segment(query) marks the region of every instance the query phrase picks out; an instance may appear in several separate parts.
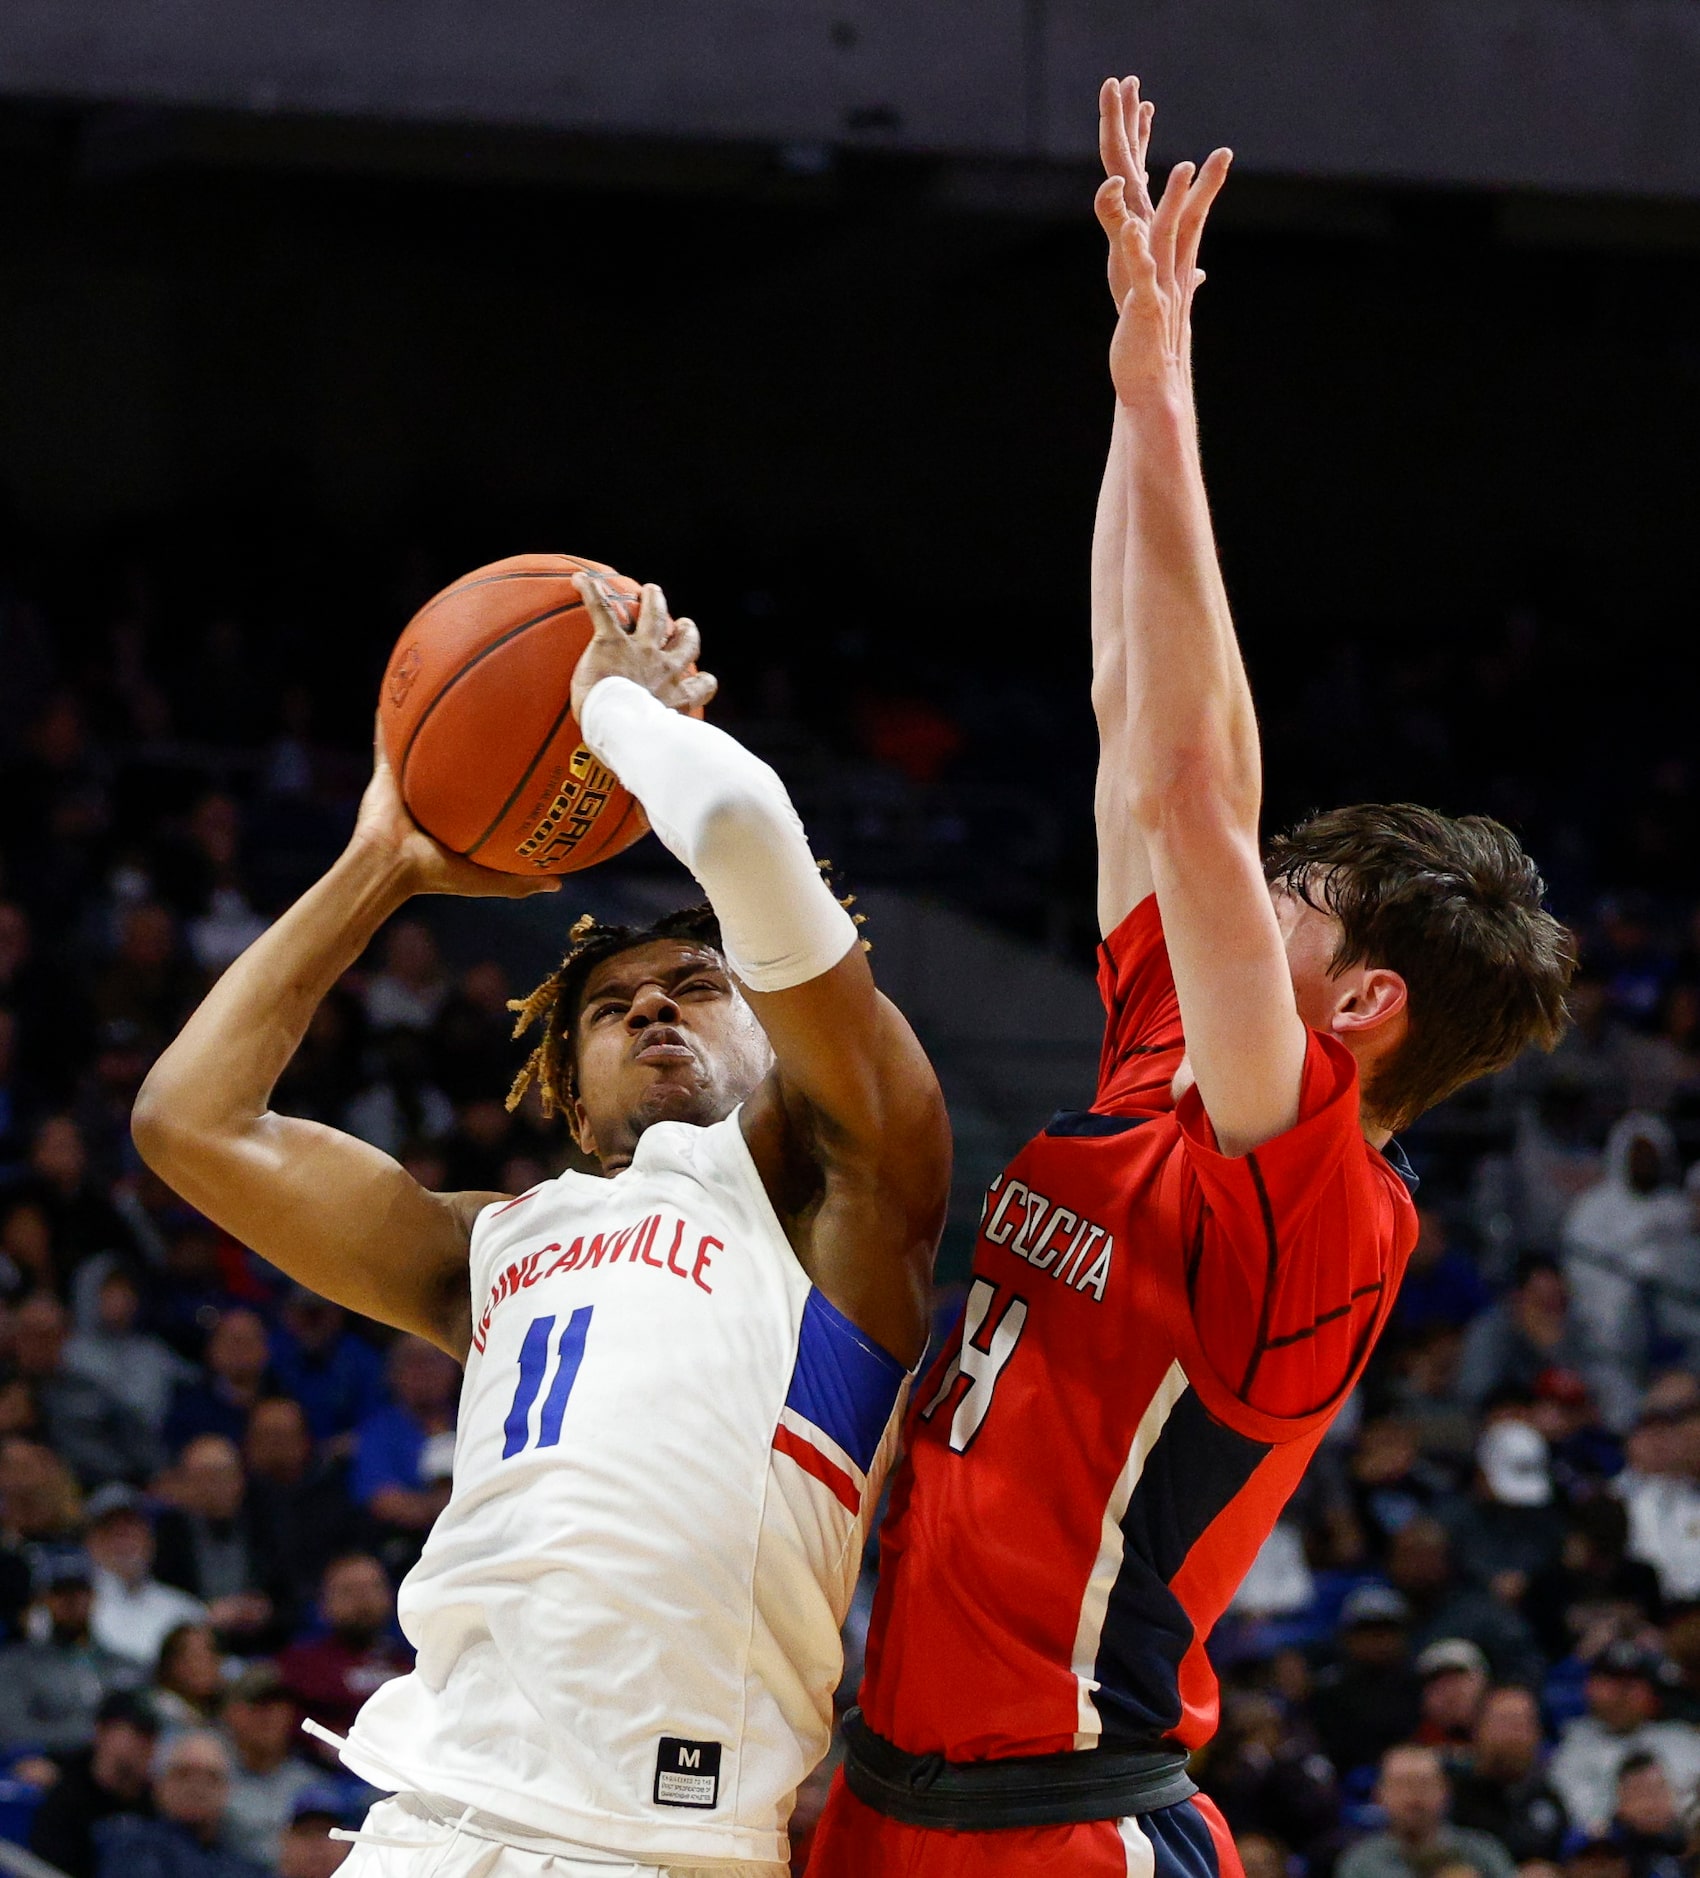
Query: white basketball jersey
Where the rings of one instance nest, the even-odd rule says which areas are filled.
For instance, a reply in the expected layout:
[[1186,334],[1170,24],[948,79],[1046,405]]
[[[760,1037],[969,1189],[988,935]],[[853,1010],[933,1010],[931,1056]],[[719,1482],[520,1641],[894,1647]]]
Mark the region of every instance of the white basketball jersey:
[[470,1250],[475,1334],[463,1384],[451,1498],[399,1593],[400,1624],[419,1654],[414,1672],[379,1689],[360,1712],[343,1759],[379,1787],[425,1791],[573,1843],[647,1857],[782,1861],[794,1791],[828,1746],[831,1696],[841,1673],[840,1637],[868,1524],[895,1448],[907,1374],[811,1287],[776,1219],[734,1116],[710,1127],[657,1123],[641,1137],[631,1166],[609,1179],[570,1173],[479,1215]]

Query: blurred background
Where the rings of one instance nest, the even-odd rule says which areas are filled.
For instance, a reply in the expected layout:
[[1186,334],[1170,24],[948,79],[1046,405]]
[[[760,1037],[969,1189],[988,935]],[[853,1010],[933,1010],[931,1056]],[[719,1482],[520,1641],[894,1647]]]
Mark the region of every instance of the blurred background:
[[[1428,1116],[1405,1143],[1423,1179],[1424,1236],[1394,1329],[1220,1637],[1227,1724],[1203,1769],[1259,1877],[1426,1878],[1444,1861],[1531,1878],[1670,1878],[1700,1758],[1700,1266],[1700,884],[1695,607],[1700,561],[1700,13],[1689,0],[1151,0],[455,0],[211,6],[8,0],[0,29],[0,1625],[0,1829],[78,1878],[108,1878],[150,1832],[188,1878],[238,1857],[325,1878],[339,1853],[322,1835],[361,1801],[293,1730],[302,1712],[335,1727],[406,1658],[392,1593],[442,1500],[457,1378],[442,1360],[298,1292],[149,1179],[125,1130],[137,1083],[208,981],[338,850],[364,778],[377,673],[410,612],[467,567],[521,550],[564,549],[658,581],[703,627],[723,722],[773,761],[870,920],[876,968],[933,1050],[954,1110],[959,1174],[939,1274],[947,1313],[987,1178],[1055,1106],[1080,1104],[1096,1057],[1086,554],[1108,423],[1109,307],[1091,206],[1096,83],[1136,69],[1157,104],[1158,165],[1230,142],[1239,160],[1210,228],[1196,342],[1203,437],[1223,556],[1264,723],[1270,825],[1338,801],[1396,797],[1503,816],[1534,851],[1585,956],[1568,1040]],[[516,1061],[504,1003],[550,969],[574,913],[651,913],[688,889],[653,840],[544,906],[410,908],[327,1004],[278,1101],[378,1141],[434,1185],[524,1187],[561,1165],[561,1136],[499,1103]]]

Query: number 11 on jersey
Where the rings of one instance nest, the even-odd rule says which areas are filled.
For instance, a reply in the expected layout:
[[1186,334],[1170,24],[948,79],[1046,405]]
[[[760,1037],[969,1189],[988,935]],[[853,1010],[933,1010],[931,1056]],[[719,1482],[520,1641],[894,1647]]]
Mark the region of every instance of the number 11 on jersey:
[[559,1445],[564,1413],[581,1364],[593,1306],[577,1308],[566,1322],[552,1353],[551,1338],[557,1320],[553,1314],[535,1318],[527,1329],[521,1351],[514,1397],[504,1424],[503,1459],[512,1458],[528,1445],[532,1410],[541,1392],[552,1354],[555,1360],[554,1374],[538,1418],[536,1448]]

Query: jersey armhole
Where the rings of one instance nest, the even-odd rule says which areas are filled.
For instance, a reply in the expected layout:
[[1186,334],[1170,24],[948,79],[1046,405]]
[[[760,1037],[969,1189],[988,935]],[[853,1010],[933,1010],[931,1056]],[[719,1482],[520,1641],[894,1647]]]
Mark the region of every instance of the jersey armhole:
[[[1250,1438],[1279,1445],[1297,1440],[1324,1427],[1335,1417],[1361,1377],[1364,1364],[1362,1356],[1333,1396],[1300,1416],[1275,1416],[1246,1403],[1218,1373],[1205,1351],[1194,1323],[1188,1288],[1187,1260],[1179,1232],[1155,1235],[1158,1256],[1162,1263],[1158,1286],[1164,1314],[1183,1371],[1214,1419]],[[1387,1285],[1363,1345],[1364,1356],[1373,1351],[1386,1326],[1396,1298],[1397,1286]],[[1175,1220],[1182,1217],[1179,1188],[1182,1158],[1178,1150],[1169,1160],[1160,1179],[1175,1183],[1169,1194]]]

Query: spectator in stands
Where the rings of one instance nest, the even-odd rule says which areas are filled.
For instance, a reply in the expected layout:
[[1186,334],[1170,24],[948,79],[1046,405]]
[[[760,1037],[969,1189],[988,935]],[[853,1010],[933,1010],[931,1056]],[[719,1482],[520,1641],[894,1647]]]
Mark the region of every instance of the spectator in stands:
[[1608,1134],[1604,1170],[1600,1181],[1576,1200],[1565,1219],[1562,1239],[1566,1274],[1578,1316],[1593,1327],[1598,1345],[1611,1362],[1627,1373],[1640,1375],[1647,1360],[1659,1282],[1679,1278],[1691,1231],[1690,1206],[1680,1186],[1680,1167],[1670,1126],[1658,1116],[1631,1112],[1616,1123]]
[[30,1150],[30,1177],[23,1191],[41,1206],[46,1217],[57,1265],[62,1276],[68,1277],[84,1260],[100,1252],[135,1252],[133,1235],[91,1169],[81,1132],[71,1115],[61,1114],[46,1117],[36,1128]]
[[1345,1599],[1339,1615],[1340,1660],[1317,1674],[1309,1710],[1326,1754],[1342,1774],[1374,1763],[1387,1748],[1411,1735],[1420,1714],[1420,1685],[1409,1662],[1409,1607],[1402,1595],[1380,1584],[1358,1586]]
[[1285,1843],[1273,1835],[1256,1831],[1248,1831],[1235,1835],[1235,1843],[1246,1878],[1290,1878],[1292,1870],[1292,1852]]
[[324,1784],[302,1791],[294,1803],[289,1824],[282,1836],[277,1857],[277,1878],[333,1878],[351,1849],[350,1843],[329,1838],[332,1828],[346,1829],[358,1822],[338,1788]]
[[229,1803],[230,1759],[221,1738],[210,1730],[192,1729],[167,1738],[158,1750],[152,1787],[155,1818],[119,1814],[98,1824],[94,1833],[97,1852],[96,1878],[258,1878],[263,1868],[221,1846]]
[[1224,1701],[1223,1724],[1201,1776],[1201,1786],[1221,1810],[1236,1838],[1248,1833],[1265,1833],[1302,1852],[1332,1832],[1339,1819],[1340,1799],[1333,1766],[1304,1722],[1264,1692],[1237,1691]]
[[1413,1644],[1420,1650],[1445,1638],[1465,1638],[1483,1650],[1495,1679],[1536,1684],[1544,1667],[1530,1632],[1519,1614],[1484,1590],[1461,1580],[1454,1569],[1450,1537],[1438,1520],[1417,1517],[1395,1534],[1388,1553],[1387,1576],[1408,1602],[1411,1611]]
[[1462,1332],[1444,1322],[1432,1321],[1387,1350],[1386,1361],[1391,1373],[1387,1402],[1393,1422],[1409,1429],[1424,1461],[1439,1479],[1451,1483],[1468,1472],[1478,1435],[1477,1419],[1458,1397],[1457,1378],[1462,1349]]
[[346,1310],[299,1285],[293,1287],[284,1301],[281,1321],[272,1338],[273,1371],[280,1392],[300,1402],[315,1441],[328,1442],[349,1435],[384,1404],[384,1360],[367,1340],[350,1330]]
[[0,1756],[28,1751],[50,1755],[85,1748],[92,1742],[96,1714],[105,1696],[139,1681],[135,1667],[92,1640],[90,1626],[93,1599],[90,1562],[80,1551],[44,1554],[38,1572],[40,1609],[45,1621],[40,1632],[0,1650]]
[[1562,1802],[1541,1769],[1543,1745],[1539,1707],[1533,1692],[1511,1684],[1491,1688],[1481,1703],[1469,1756],[1453,1776],[1452,1818],[1457,1825],[1489,1834],[1502,1844],[1520,1868],[1532,1860],[1557,1860],[1570,1824]]
[[1569,1529],[1558,1561],[1532,1581],[1522,1607],[1547,1658],[1555,1662],[1572,1655],[1591,1656],[1608,1641],[1641,1625],[1663,1623],[1663,1601],[1657,1572],[1643,1560],[1628,1558],[1629,1516],[1621,1499],[1602,1492],[1571,1509]]
[[54,1451],[70,1465],[86,1488],[115,1481],[136,1482],[146,1479],[159,1464],[159,1447],[138,1416],[101,1382],[68,1366],[65,1355],[69,1324],[64,1306],[48,1293],[36,1293],[17,1308],[13,1323],[13,1354],[17,1375],[25,1384],[36,1408],[37,1424]]
[[276,1543],[256,1508],[249,1501],[241,1454],[235,1444],[220,1434],[199,1435],[185,1447],[170,1481],[174,1505],[161,1512],[155,1526],[158,1577],[206,1604],[212,1624],[229,1641],[251,1640],[270,1630],[280,1595],[287,1601]]
[[1448,1756],[1472,1743],[1480,1709],[1489,1685],[1488,1662],[1479,1647],[1463,1638],[1446,1638],[1429,1645],[1417,1658],[1415,1669],[1421,1685],[1419,1722],[1412,1738],[1419,1744],[1435,1747]]
[[64,1361],[67,1371],[99,1384],[127,1407],[156,1440],[162,1434],[173,1390],[194,1377],[191,1366],[159,1338],[141,1328],[142,1292],[138,1270],[126,1261],[109,1262],[95,1292],[94,1322],[87,1329],[74,1332],[65,1343]]
[[92,988],[91,1005],[98,1022],[125,1021],[132,1025],[150,1054],[155,1054],[170,1041],[204,986],[201,976],[181,952],[176,922],[168,908],[158,903],[145,901],[125,907],[119,915],[117,948],[111,962],[96,975]]
[[1483,1878],[1515,1878],[1515,1869],[1504,1847],[1487,1834],[1448,1824],[1449,1788],[1439,1754],[1429,1746],[1405,1745],[1391,1748],[1383,1755],[1376,1795],[1388,1822],[1385,1830],[1365,1838],[1346,1852],[1336,1868],[1338,1878],[1426,1878],[1451,1861],[1474,1869]]
[[153,1577],[155,1550],[153,1529],[141,1496],[130,1488],[114,1484],[92,1495],[87,1508],[87,1547],[94,1569],[93,1635],[108,1649],[151,1672],[167,1634],[178,1624],[205,1622],[206,1611],[199,1601]]
[[71,1878],[95,1878],[97,1858],[93,1833],[98,1823],[120,1813],[151,1817],[150,1771],[161,1723],[149,1699],[139,1692],[120,1692],[106,1696],[96,1711],[92,1746],[55,1757],[57,1775],[31,1822],[29,1848]]
[[197,1215],[174,1214],[167,1219],[163,1268],[151,1275],[146,1304],[146,1324],[197,1370],[205,1357],[208,1324],[214,1324],[235,1302],[226,1283],[221,1262],[221,1241],[215,1229]]
[[283,1836],[300,1795],[322,1784],[324,1775],[294,1753],[299,1737],[299,1714],[275,1663],[261,1662],[250,1665],[229,1687],[222,1713],[223,1730],[232,1756],[231,1788],[225,1839],[230,1848],[264,1865],[275,1866]]
[[1609,1836],[1600,1835],[1581,1839],[1571,1844],[1563,1869],[1563,1878],[1631,1878],[1629,1859],[1625,1849]]
[[404,1543],[397,1551],[415,1554],[427,1531],[447,1502],[451,1484],[455,1419],[460,1387],[460,1370],[450,1357],[421,1338],[405,1335],[393,1346],[387,1371],[393,1404],[374,1413],[359,1428],[354,1456],[352,1484],[353,1499],[380,1525]]
[[368,1020],[375,1031],[404,1029],[422,1033],[430,1030],[448,998],[451,985],[431,929],[414,917],[394,920],[383,938],[383,968],[368,980],[364,1000]]
[[1696,1452],[1700,1447],[1700,1393],[1691,1377],[1679,1375],[1665,1379],[1671,1387],[1649,1391],[1648,1406],[1626,1442],[1626,1468],[1614,1483],[1628,1516],[1628,1553],[1654,1568],[1665,1600],[1688,1601],[1700,1598],[1700,1481],[1696,1477]]
[[1615,1809],[1617,1770],[1628,1756],[1648,1751],[1659,1759],[1679,1806],[1688,1805],[1700,1783],[1700,1732],[1679,1721],[1659,1720],[1661,1682],[1666,1668],[1660,1658],[1638,1642],[1623,1640],[1609,1644],[1591,1661],[1585,1687],[1586,1713],[1565,1724],[1547,1772],[1574,1825],[1591,1835],[1607,1832]]
[[1492,1302],[1492,1294],[1469,1257],[1450,1243],[1442,1216],[1430,1206],[1418,1206],[1419,1234],[1402,1280],[1393,1318],[1395,1332],[1408,1336],[1439,1326],[1461,1329]]
[[74,1479],[57,1456],[37,1442],[15,1436],[0,1439],[0,1626],[0,1636],[18,1634],[23,1611],[33,1596],[33,1554],[36,1547],[74,1544],[83,1521],[80,1497]]
[[249,1495],[276,1551],[279,1577],[290,1589],[292,1610],[303,1588],[317,1585],[329,1560],[358,1548],[366,1526],[347,1494],[344,1466],[316,1454],[301,1403],[286,1397],[270,1397],[254,1405],[245,1450],[249,1479]]
[[1471,1500],[1450,1521],[1454,1551],[1462,1572],[1477,1583],[1488,1586],[1505,1604],[1518,1605],[1532,1578],[1555,1563],[1563,1546],[1566,1518],[1556,1503],[1546,1440],[1534,1426],[1513,1413],[1489,1422],[1476,1446],[1476,1465]]
[[438,1014],[431,1036],[433,1071],[436,1082],[458,1106],[484,1100],[511,1078],[513,1056],[512,1015],[507,1006],[511,988],[500,964],[485,960],[466,971]]
[[54,1253],[51,1229],[45,1209],[37,1200],[20,1199],[0,1211],[0,1301],[15,1303],[38,1290],[57,1294],[62,1279]]
[[1527,1397],[1534,1394],[1545,1371],[1555,1367],[1571,1370],[1586,1379],[1611,1426],[1622,1427],[1632,1417],[1636,1391],[1634,1381],[1622,1368],[1608,1361],[1573,1308],[1569,1288],[1556,1261],[1538,1253],[1519,1259],[1510,1292],[1473,1320],[1466,1332],[1458,1382],[1460,1397],[1479,1412],[1490,1398],[1512,1392]]
[[305,1636],[288,1647],[278,1662],[285,1683],[307,1717],[335,1734],[346,1735],[361,1704],[376,1688],[411,1668],[411,1654],[394,1634],[395,1604],[394,1591],[377,1558],[358,1552],[332,1562],[323,1575],[319,1605],[325,1633]]
[[162,1641],[152,1683],[154,1699],[164,1721],[172,1727],[196,1727],[210,1724],[218,1712],[224,1689],[223,1663],[211,1625],[191,1620],[174,1626]]
[[1681,1878],[1686,1835],[1666,1771],[1657,1756],[1647,1751],[1628,1755],[1617,1770],[1616,1799],[1610,1834],[1628,1855],[1631,1878]]
[[270,1370],[270,1348],[264,1324],[255,1311],[235,1305],[222,1311],[206,1340],[204,1359],[206,1377],[177,1386],[166,1423],[166,1442],[172,1454],[180,1454],[188,1442],[203,1434],[218,1434],[239,1445],[244,1438],[251,1409],[263,1395],[277,1392]]

